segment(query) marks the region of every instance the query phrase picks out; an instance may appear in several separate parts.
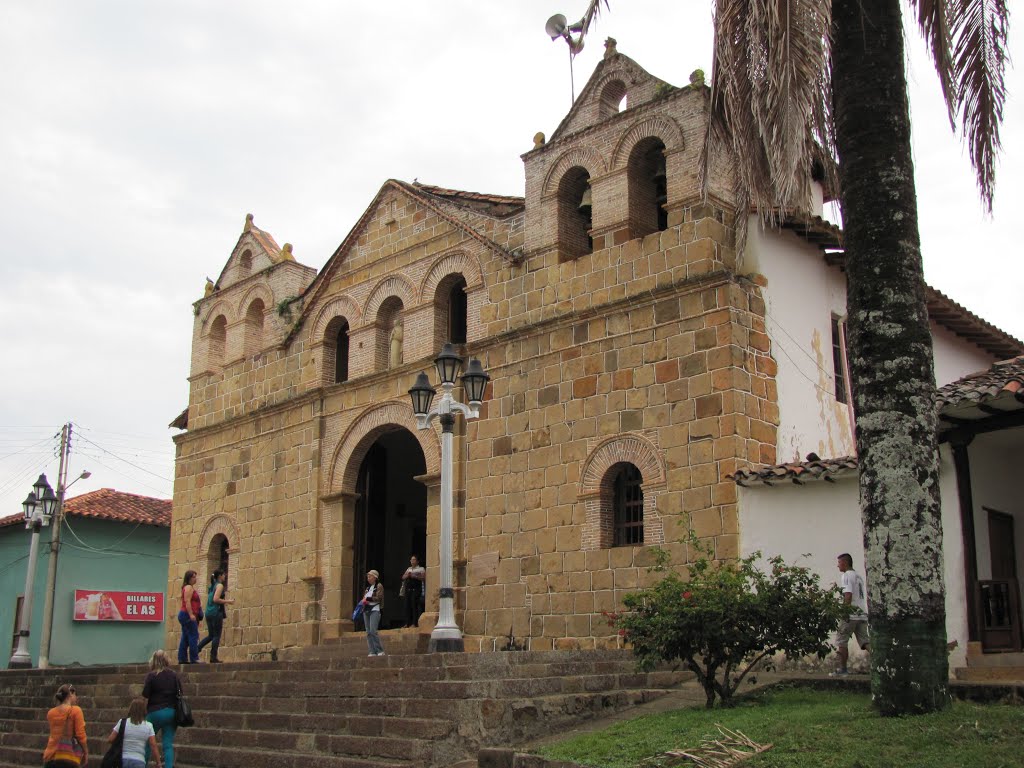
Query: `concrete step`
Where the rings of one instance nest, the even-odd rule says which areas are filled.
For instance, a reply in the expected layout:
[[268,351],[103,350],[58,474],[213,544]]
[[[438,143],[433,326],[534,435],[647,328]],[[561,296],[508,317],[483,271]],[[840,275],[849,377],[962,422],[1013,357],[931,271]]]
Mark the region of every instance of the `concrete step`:
[[1000,652],[998,653],[969,653],[966,660],[968,667],[1024,667],[1024,653],[1016,652]]
[[[177,731],[176,764],[183,768],[260,768],[264,765],[336,768],[393,768],[453,766],[472,757],[480,747],[505,744],[536,737],[580,720],[597,717],[656,698],[693,675],[665,669],[650,673],[637,673],[631,655],[617,651],[577,652],[550,651],[479,654],[411,654],[369,658],[340,656],[286,661],[190,666],[179,671],[195,711],[196,727]],[[50,695],[60,682],[71,682],[78,688],[90,742],[98,750],[141,686],[146,668],[133,666],[0,673],[0,768],[37,764],[46,738],[45,712],[51,705]]]
[[978,667],[972,666],[955,668],[955,676],[958,680],[970,682],[1024,683],[1024,665],[1020,666],[986,666]]

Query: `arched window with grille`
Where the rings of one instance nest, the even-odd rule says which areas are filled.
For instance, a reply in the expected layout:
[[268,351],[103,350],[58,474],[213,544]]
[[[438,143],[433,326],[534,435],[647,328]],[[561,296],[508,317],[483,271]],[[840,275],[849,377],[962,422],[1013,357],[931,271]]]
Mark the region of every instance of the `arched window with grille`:
[[614,466],[610,473],[612,477],[609,489],[611,493],[611,512],[613,527],[613,546],[623,546],[642,545],[644,541],[644,502],[642,486],[643,478],[638,468],[630,463],[621,463]]

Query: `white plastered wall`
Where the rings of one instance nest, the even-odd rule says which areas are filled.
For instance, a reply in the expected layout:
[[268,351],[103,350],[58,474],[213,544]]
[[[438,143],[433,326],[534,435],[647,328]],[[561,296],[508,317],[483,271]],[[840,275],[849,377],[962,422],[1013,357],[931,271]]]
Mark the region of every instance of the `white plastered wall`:
[[[835,483],[812,482],[805,485],[783,484],[772,487],[739,488],[739,509],[742,557],[761,550],[763,557],[781,555],[788,563],[806,566],[819,575],[824,586],[839,582],[835,557],[846,551],[853,556],[856,570],[864,576],[864,550],[856,475],[852,472]],[[963,553],[955,480],[949,455],[943,455],[940,486],[943,499],[944,573],[946,583],[947,640],[958,640],[958,647],[950,654],[950,668],[965,665],[967,634]],[[863,654],[851,643],[851,657],[855,665],[864,663]]]
[[[846,317],[846,279],[841,269],[827,265],[821,251],[791,232],[767,230],[751,215],[742,268],[746,274],[759,273],[768,281],[763,291],[766,308],[766,325],[772,345],[771,353],[778,366],[777,381],[780,421],[778,432],[777,455],[779,462],[801,461],[811,450],[824,459],[856,454],[849,406],[836,401],[831,332],[831,316]],[[931,322],[937,386],[942,386],[971,373],[988,368],[994,361],[994,357],[942,327]]]
[[967,375],[987,369],[996,361],[994,357],[942,327],[932,322],[930,327],[933,340],[935,375],[937,387],[942,387]]
[[744,272],[761,274],[768,280],[763,292],[766,306],[766,325],[772,346],[771,353],[778,366],[777,381],[780,421],[778,432],[777,457],[779,462],[802,460],[812,451],[824,458],[852,455],[855,451],[849,407],[835,399],[831,331],[831,315],[846,316],[845,279],[841,271],[826,264],[821,251],[790,232],[775,232],[762,229],[756,218],[751,216],[743,265]]

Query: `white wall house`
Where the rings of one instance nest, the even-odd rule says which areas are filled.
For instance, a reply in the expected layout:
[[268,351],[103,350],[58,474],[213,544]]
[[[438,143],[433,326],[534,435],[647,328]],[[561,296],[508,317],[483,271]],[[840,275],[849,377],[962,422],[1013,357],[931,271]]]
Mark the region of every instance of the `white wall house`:
[[[859,572],[864,574],[864,548],[858,494],[856,453],[845,357],[846,287],[841,255],[822,250],[839,245],[838,229],[831,240],[828,223],[813,219],[774,230],[762,228],[752,216],[743,267],[763,277],[767,327],[778,372],[779,414],[777,465],[738,471],[741,554],[783,555],[789,561],[809,566],[828,584],[837,581],[836,556],[849,551]],[[1024,505],[1012,467],[1024,445],[1024,426],[1014,426],[1024,406],[1021,384],[1024,374],[1024,344],[982,320],[937,291],[927,289],[934,349],[936,378],[942,397],[940,476],[943,521],[948,639],[958,641],[950,656],[951,668],[965,664],[968,650],[1020,649],[1020,619],[1009,610],[1018,605],[1016,574],[1024,573]],[[999,544],[994,576],[990,546],[990,519],[1002,543],[1008,537],[1016,547]],[[969,441],[958,459],[949,437]],[[981,370],[988,374],[980,386],[972,375]],[[965,511],[964,492],[972,503]],[[984,402],[997,397],[997,406]]]

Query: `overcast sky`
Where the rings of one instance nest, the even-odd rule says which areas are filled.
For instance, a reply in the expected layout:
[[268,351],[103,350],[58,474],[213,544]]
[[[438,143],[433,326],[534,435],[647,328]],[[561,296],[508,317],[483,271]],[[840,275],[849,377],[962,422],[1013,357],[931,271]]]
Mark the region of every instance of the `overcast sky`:
[[[40,471],[56,479],[55,436],[64,421],[74,422],[81,438],[72,445],[71,476],[91,470],[69,495],[102,487],[170,497],[174,462],[169,423],[187,404],[193,302],[201,296],[206,275],[215,279],[241,232],[246,212],[306,264],[321,268],[388,177],[491,193],[523,194],[522,154],[538,130],[550,135],[571,104],[567,46],[544,35],[544,21],[557,11],[578,19],[586,0],[450,0],[355,3],[336,0],[259,1],[7,0],[0,7],[0,224],[5,253],[0,262],[0,360],[0,515],[15,513]],[[1024,338],[1019,238],[1024,176],[1024,77],[1011,70],[994,216],[985,218],[967,158],[944,115],[936,79],[914,32],[910,64],[916,166],[926,278],[937,288],[1018,338]],[[697,66],[710,71],[711,3],[670,0],[612,0],[574,65],[577,94],[600,58],[605,36],[654,75],[681,86]]]

